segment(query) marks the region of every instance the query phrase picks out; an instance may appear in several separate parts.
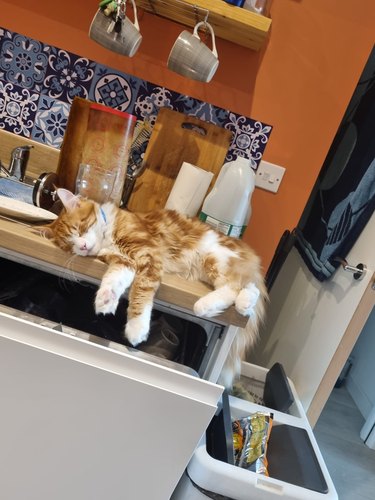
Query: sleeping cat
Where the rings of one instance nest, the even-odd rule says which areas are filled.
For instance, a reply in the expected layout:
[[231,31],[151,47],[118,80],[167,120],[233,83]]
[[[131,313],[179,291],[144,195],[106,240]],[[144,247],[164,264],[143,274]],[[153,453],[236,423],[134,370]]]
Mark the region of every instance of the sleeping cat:
[[260,269],[259,259],[245,243],[219,233],[200,221],[183,216],[174,211],[161,209],[146,213],[134,213],[118,208],[109,202],[101,205],[93,201],[79,197],[64,189],[58,189],[57,193],[64,207],[58,218],[44,229],[44,234],[63,250],[82,256],[96,256],[108,265],[96,295],[95,310],[97,314],[112,314],[116,311],[120,297],[128,290],[127,322],[125,328],[125,337],[134,347],[148,338],[154,296],[160,284],[163,273],[174,273],[186,279],[200,280],[212,286],[213,290],[194,303],[194,312],[197,316],[210,318],[220,313],[233,304],[240,314],[249,317],[246,328],[241,330],[234,342],[221,379],[227,387],[231,386],[234,376],[239,373],[241,359],[256,338],[258,326],[264,314],[264,306],[267,296]]

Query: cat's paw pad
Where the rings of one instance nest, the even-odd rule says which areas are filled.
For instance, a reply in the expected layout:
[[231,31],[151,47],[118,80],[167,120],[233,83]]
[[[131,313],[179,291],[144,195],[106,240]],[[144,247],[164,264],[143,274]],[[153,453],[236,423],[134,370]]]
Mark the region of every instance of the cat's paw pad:
[[134,317],[127,322],[125,329],[125,335],[129,342],[134,346],[135,346],[148,339],[149,332],[149,322],[145,322],[142,318],[138,317]]
[[118,298],[112,288],[106,286],[99,289],[96,295],[95,302],[95,310],[96,314],[115,314],[118,304]]
[[223,308],[218,305],[218,303],[213,301],[211,297],[205,296],[201,298],[194,304],[193,309],[196,316],[203,317],[213,317],[219,314],[223,311]]
[[246,316],[251,316],[254,312],[254,308],[260,296],[260,292],[258,288],[252,283],[248,288],[245,288],[240,291],[236,299],[235,304],[236,309],[241,315]]

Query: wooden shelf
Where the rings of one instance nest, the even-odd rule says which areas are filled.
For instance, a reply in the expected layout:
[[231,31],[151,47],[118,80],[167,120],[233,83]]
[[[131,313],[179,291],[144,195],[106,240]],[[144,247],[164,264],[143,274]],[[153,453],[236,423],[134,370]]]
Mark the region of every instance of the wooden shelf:
[[216,36],[234,43],[257,51],[261,49],[267,37],[271,24],[271,19],[251,12],[245,9],[233,6],[222,0],[179,0],[136,0],[137,7],[151,13],[174,21],[187,26],[192,27],[199,21],[205,20],[205,10],[209,10],[208,21],[214,29]]

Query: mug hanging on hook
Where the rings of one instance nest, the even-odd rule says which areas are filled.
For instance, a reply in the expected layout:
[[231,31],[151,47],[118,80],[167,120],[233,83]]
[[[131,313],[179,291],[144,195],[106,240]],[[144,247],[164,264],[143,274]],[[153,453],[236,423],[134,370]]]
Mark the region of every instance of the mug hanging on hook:
[[133,57],[137,51],[142,40],[142,36],[140,31],[137,13],[137,8],[134,0],[131,0],[134,16],[134,22],[131,22],[128,16],[126,16],[126,0],[104,0],[99,5],[100,7],[93,19],[89,31],[89,37],[99,44],[112,51],[129,57]]
[[[216,49],[215,36],[212,26],[206,21],[200,21],[196,25],[192,34],[188,31],[183,31],[176,40],[170,52],[167,64],[169,69],[186,77],[203,82],[210,82],[216,71],[219,64],[218,54]],[[198,31],[204,25],[207,35],[208,31],[211,35],[212,45],[212,50],[201,40]]]

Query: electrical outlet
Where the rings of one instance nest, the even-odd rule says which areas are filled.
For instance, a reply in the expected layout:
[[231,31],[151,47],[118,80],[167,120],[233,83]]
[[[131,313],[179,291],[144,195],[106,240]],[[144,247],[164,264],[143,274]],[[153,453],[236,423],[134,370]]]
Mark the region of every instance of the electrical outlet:
[[255,186],[275,193],[278,191],[280,184],[285,172],[285,168],[271,163],[266,161],[261,160],[261,161],[256,172]]

